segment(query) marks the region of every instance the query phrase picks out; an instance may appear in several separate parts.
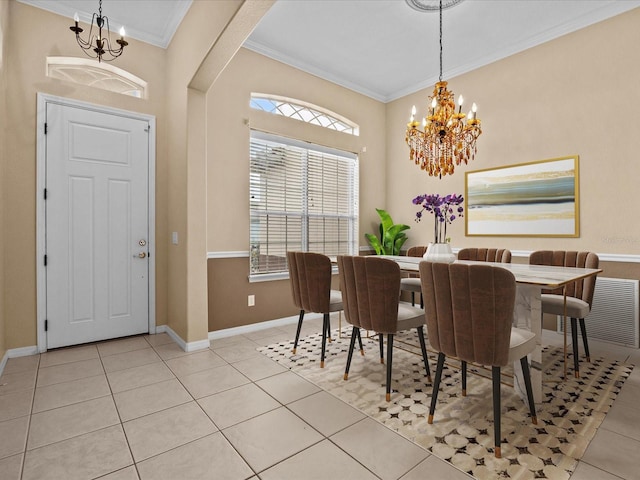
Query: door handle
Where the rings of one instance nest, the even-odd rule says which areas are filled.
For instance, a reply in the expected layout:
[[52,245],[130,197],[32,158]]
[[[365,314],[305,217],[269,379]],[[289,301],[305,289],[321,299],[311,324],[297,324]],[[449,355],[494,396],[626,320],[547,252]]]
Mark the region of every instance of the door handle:
[[140,252],[140,253],[136,255],[135,253],[133,256],[134,258],[138,258],[143,259],[147,256],[145,252]]

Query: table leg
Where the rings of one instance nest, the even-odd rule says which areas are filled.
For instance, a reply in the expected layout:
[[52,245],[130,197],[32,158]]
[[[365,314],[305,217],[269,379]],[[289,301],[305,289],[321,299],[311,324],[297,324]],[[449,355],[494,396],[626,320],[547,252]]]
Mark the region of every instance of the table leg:
[[[542,342],[541,338],[542,330],[541,293],[540,287],[531,285],[518,284],[516,292],[516,302],[514,310],[514,326],[532,331],[536,336],[536,346],[533,352],[528,356],[530,367],[532,386],[535,403],[539,403],[542,399]],[[514,372],[514,387],[522,399],[526,401],[526,391],[521,366],[519,360],[513,364]]]

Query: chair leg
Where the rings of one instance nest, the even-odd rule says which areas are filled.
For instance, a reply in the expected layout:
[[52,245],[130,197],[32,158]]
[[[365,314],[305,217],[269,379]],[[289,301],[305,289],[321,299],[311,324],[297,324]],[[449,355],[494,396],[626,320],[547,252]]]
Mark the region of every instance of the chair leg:
[[584,318],[580,318],[579,320],[582,338],[583,340],[583,344],[587,361],[590,362],[590,355],[589,351],[587,334],[586,329],[585,320]]
[[428,362],[426,347],[424,336],[424,327],[422,326],[417,327],[417,328],[422,354],[423,360],[425,367],[428,382],[431,383],[432,381],[431,374]]
[[390,403],[391,382],[392,370],[393,344],[394,334],[387,334],[387,364],[386,387],[386,401]]
[[462,385],[462,395],[463,397],[467,395],[467,362],[465,361],[461,361],[461,365]]
[[432,424],[436,406],[438,393],[441,380],[445,357],[444,353],[440,352],[438,355],[435,378],[434,380],[430,407],[428,419],[428,424]]
[[501,409],[500,386],[500,367],[494,366],[493,365],[492,370],[493,398],[494,430],[495,458],[501,458]]
[[357,328],[356,330],[359,344],[360,350],[361,355],[364,356],[364,352],[363,345],[362,341],[360,328]]
[[383,339],[383,334],[379,334],[379,339],[380,357],[380,363],[383,364],[384,364],[384,358]]
[[420,295],[420,306],[423,310],[424,308],[424,300],[421,292]]
[[294,345],[292,352],[294,354],[296,354],[297,346],[299,339],[302,324],[304,315],[304,310],[300,310],[299,317],[296,334],[295,338]]
[[414,306],[415,306],[415,292],[412,291],[411,294],[411,305]]
[[327,337],[329,342],[332,342],[331,332],[330,319],[330,314],[327,314]]
[[350,341],[350,345],[348,353],[347,362],[344,375],[344,380],[347,380],[351,362],[352,360],[353,352],[355,344],[355,339],[359,328],[355,326],[352,327],[352,332]]
[[575,378],[579,378],[579,360],[578,345],[577,318],[571,318],[571,328],[572,342],[574,361],[574,370]]
[[320,368],[324,368],[325,355],[326,351],[326,345],[327,333],[329,328],[328,326],[329,316],[328,312],[323,315],[323,328],[322,341],[321,360]]
[[525,385],[530,411],[532,422],[535,425],[537,425],[537,416],[535,408],[535,403],[533,395],[531,380],[530,370],[527,356],[520,359]]

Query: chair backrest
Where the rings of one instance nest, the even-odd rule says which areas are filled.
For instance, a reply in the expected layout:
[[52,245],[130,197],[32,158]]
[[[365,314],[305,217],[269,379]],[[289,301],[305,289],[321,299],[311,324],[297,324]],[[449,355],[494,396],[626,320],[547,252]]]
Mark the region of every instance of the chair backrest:
[[412,257],[422,257],[426,251],[427,247],[428,246],[411,246],[407,251],[406,255]]
[[[427,246],[412,246],[407,250],[406,255],[406,256],[413,257],[423,257],[427,249]],[[416,274],[410,273],[408,277],[412,278],[416,278],[419,276]]]
[[436,263],[423,261],[419,266],[429,342],[434,349],[447,355],[471,362],[494,366],[505,366],[508,361],[516,289],[515,276],[506,269],[490,265],[475,265]]
[[394,334],[397,330],[398,308],[400,289],[400,268],[396,262],[374,256],[338,256],[338,264],[344,311],[347,321],[353,325],[384,334]]
[[480,261],[506,263],[511,263],[511,258],[512,256],[510,250],[506,249],[469,248],[464,248],[459,251],[457,256],[458,260]]
[[[599,268],[599,258],[596,253],[590,252],[539,250],[531,253],[529,259],[529,263],[535,265],[562,266],[584,268]],[[595,288],[596,276],[589,277],[572,283],[567,286],[567,296],[575,297],[586,302],[591,307]],[[562,294],[562,289],[543,291],[543,293],[547,293]]]
[[287,252],[287,259],[289,271],[291,289],[293,301],[296,307],[307,312],[326,313],[330,312],[331,270],[331,259],[325,255],[311,252]]

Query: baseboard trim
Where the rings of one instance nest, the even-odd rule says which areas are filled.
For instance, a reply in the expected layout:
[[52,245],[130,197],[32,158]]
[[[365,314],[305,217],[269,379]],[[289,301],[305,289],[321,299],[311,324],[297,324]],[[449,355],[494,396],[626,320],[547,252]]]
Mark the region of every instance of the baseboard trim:
[[34,355],[39,353],[37,346],[30,346],[28,347],[23,347],[14,349],[10,349],[6,351],[0,363],[0,376],[2,375],[7,362],[9,358],[14,358],[26,356]]
[[[219,339],[241,334],[245,334],[279,326],[283,326],[297,323],[299,317],[297,316],[285,317],[278,319],[255,323],[253,324],[235,327],[209,332],[208,336],[209,340]],[[305,314],[305,319],[308,319],[320,317],[321,319],[321,314]]]
[[203,340],[192,342],[186,342],[174,331],[169,326],[165,325],[156,326],[156,333],[167,333],[174,342],[185,352],[189,352],[206,349],[209,347],[209,340]]

